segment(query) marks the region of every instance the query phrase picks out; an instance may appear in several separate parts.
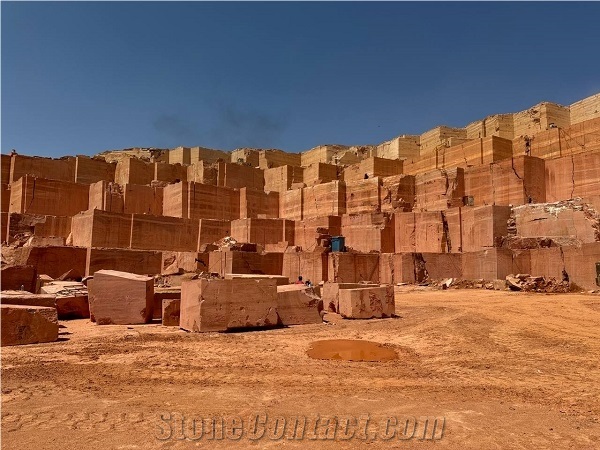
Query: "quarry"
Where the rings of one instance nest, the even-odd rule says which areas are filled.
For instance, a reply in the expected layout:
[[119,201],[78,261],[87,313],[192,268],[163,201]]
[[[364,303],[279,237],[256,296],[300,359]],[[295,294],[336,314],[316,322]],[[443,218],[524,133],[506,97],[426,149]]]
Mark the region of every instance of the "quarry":
[[[282,418],[305,415],[371,417],[362,433],[344,441],[331,436],[331,419],[320,431],[318,419],[310,439],[256,438],[261,448],[301,445],[308,448],[354,448],[369,442],[371,448],[407,448],[405,440],[418,439],[418,448],[463,448],[462,442],[481,442],[481,448],[598,448],[600,444],[600,150],[600,93],[566,106],[544,101],[524,111],[491,115],[458,128],[440,125],[419,135],[401,135],[377,145],[321,145],[298,154],[275,149],[238,148],[230,152],[202,147],[132,148],[50,159],[15,151],[1,154],[1,262],[2,426],[3,448],[189,448],[190,440],[172,428],[167,441],[158,432],[163,414],[206,417],[263,414]],[[391,437],[379,419],[399,414],[414,419],[415,432]],[[223,448],[250,443],[221,436],[211,427],[210,447]],[[423,416],[438,418],[443,427],[436,432],[416,426]]]

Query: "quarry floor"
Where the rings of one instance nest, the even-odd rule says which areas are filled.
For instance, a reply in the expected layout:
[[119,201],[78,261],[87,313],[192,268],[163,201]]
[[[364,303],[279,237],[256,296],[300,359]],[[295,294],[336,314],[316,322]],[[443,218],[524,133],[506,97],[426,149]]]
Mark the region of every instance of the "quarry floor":
[[[304,448],[313,449],[341,448],[556,449],[600,449],[600,296],[577,294],[532,294],[477,290],[436,291],[406,288],[396,294],[397,319],[350,321],[331,316],[332,323],[239,333],[192,334],[158,325],[134,326],[96,326],[85,320],[61,322],[60,343],[2,348],[2,449],[62,449]],[[240,440],[182,440],[175,420],[183,416],[188,430],[193,418],[248,416],[264,413],[271,419],[307,416],[312,424],[317,417],[350,416],[363,421],[368,413],[368,441],[361,433],[350,440],[313,438],[272,440],[268,436],[252,441],[244,434]],[[384,362],[355,362],[311,359],[305,354],[311,342],[322,339],[362,339],[388,344],[397,350],[400,359]],[[433,440],[383,440],[383,425],[389,417],[423,422],[425,417],[446,418],[442,435]]]

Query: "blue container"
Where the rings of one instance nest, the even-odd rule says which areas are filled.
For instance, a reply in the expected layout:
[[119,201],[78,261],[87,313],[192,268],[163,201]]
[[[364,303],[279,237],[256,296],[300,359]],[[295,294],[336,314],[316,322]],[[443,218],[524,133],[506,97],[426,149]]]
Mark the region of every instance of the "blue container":
[[331,246],[332,252],[345,252],[345,238],[342,236],[333,236],[331,239]]

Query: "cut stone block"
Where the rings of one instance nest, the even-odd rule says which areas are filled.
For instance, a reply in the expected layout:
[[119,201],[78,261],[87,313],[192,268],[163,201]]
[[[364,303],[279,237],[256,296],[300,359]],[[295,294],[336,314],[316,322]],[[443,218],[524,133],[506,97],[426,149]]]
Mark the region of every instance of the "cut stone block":
[[325,311],[334,312],[339,312],[339,294],[340,290],[346,289],[369,288],[378,288],[380,284],[370,284],[348,283],[344,283],[326,282],[323,286],[322,293],[323,307]]
[[217,273],[222,276],[229,273],[236,274],[275,275],[281,275],[283,272],[283,253],[258,253],[243,251],[214,251],[209,253],[209,266],[208,271],[212,273]]
[[89,292],[90,312],[97,324],[101,325],[114,324],[128,325],[149,323],[152,318],[154,298],[154,285],[153,278],[135,274],[110,270],[101,270],[94,273],[94,279],[88,283]]
[[234,329],[265,327],[271,327],[277,325],[279,321],[277,310],[277,292],[275,280],[254,279],[210,280],[203,279],[182,282],[182,289],[180,327],[186,331],[199,332],[224,331]]
[[57,340],[59,327],[56,309],[48,307],[17,305],[9,305],[1,304],[1,346],[21,345],[38,343],[53,342]]
[[56,296],[49,294],[34,294],[26,291],[10,290],[3,290],[0,294],[0,300],[1,304],[7,304],[27,306],[38,306],[56,308]]
[[166,298],[162,300],[162,326],[180,326],[180,315],[181,299],[171,298]]
[[88,318],[90,317],[88,294],[87,288],[83,283],[67,281],[52,281],[45,284],[40,288],[40,292],[44,294],[51,294],[56,296],[56,306],[59,319],[63,320],[67,319]]
[[321,323],[322,319],[320,313],[323,308],[321,300],[312,287],[297,285],[286,285],[277,287],[277,311],[281,325],[296,325],[314,323]]
[[334,253],[328,254],[328,281],[342,283],[353,283],[364,282],[379,283],[379,254],[341,253]]
[[394,291],[392,286],[381,286],[383,287],[370,288],[343,289],[339,291],[339,312],[342,317],[350,319],[364,319],[392,317],[395,311]]
[[140,274],[141,275],[153,275],[161,273],[161,252],[135,250],[103,248],[88,248],[86,260],[86,276],[91,275],[100,270],[107,269]]
[[29,292],[35,291],[36,281],[36,268],[32,265],[27,265],[21,266],[18,265],[14,266],[5,266],[0,269],[0,290],[23,290]]
[[[170,287],[168,288],[155,288],[153,299],[153,320],[155,320],[163,318],[163,307],[165,300],[170,301],[175,300],[179,302],[181,298],[181,287]],[[179,305],[177,308],[177,326],[179,321]]]

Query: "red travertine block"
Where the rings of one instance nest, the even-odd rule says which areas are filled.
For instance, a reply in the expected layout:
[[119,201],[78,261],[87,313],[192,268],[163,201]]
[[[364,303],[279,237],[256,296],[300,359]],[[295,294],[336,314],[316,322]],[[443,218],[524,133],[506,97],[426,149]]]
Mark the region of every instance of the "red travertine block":
[[487,164],[511,158],[513,155],[512,138],[504,138],[496,135],[494,136],[489,136],[481,140],[482,152],[482,164]]
[[343,289],[339,291],[339,313],[343,318],[352,319],[364,319],[392,317],[395,312],[395,303],[393,286],[381,286],[383,287],[369,288]]
[[447,252],[448,248],[448,238],[443,219],[445,217],[438,211],[425,212],[415,213],[415,226],[414,230],[415,242],[415,251],[419,253],[430,253]]
[[473,205],[481,206],[484,205],[494,205],[494,195],[495,183],[493,179],[492,165],[482,165],[465,169],[465,195],[472,197]]
[[[437,169],[453,169],[459,167],[464,168],[483,164],[483,139],[477,139],[465,142],[449,147],[441,147],[436,150],[437,154]],[[486,138],[490,140],[494,138]]]
[[163,188],[144,185],[136,185],[128,184],[123,187],[123,196],[124,208],[123,212],[126,214],[145,214],[157,216],[162,216],[163,194]]
[[36,236],[47,237],[53,236],[67,238],[71,232],[71,226],[72,218],[68,216],[45,216],[45,220],[38,222],[34,225],[34,233]]
[[211,244],[218,241],[223,238],[231,235],[231,222],[226,220],[200,219],[199,222],[199,229],[197,250],[199,251],[201,246],[204,244]]
[[303,285],[289,285],[277,286],[277,311],[279,318],[279,323],[285,326],[318,323],[322,323],[322,319],[320,313],[322,309],[322,303],[320,297],[315,293],[314,288],[305,286]]
[[7,305],[1,304],[1,346],[23,345],[30,344],[50,342],[55,342],[58,338],[58,331],[59,327],[56,309],[47,307],[16,305]]
[[301,275],[304,281],[311,281],[314,285],[327,280],[328,268],[328,261],[327,254],[323,253],[319,253],[289,252],[290,253],[283,253],[283,262],[282,275],[286,276],[289,280],[293,282]]
[[341,235],[341,217],[337,216],[325,216],[323,217],[317,217],[295,222],[295,237],[294,242],[296,246],[301,247],[304,252],[322,251],[321,239],[331,236],[337,236]]
[[531,267],[531,255],[529,249],[513,249],[513,274],[532,274]]
[[303,188],[303,212],[302,219],[327,216],[338,216],[346,213],[346,186],[344,182],[334,181],[333,182],[317,185],[316,186]]
[[303,182],[303,169],[304,168],[290,165],[285,165],[280,167],[268,168],[264,170],[264,178],[265,182],[264,189],[266,191],[274,191],[282,193],[290,189],[293,184]]
[[364,179],[366,174],[369,178],[378,177],[386,177],[394,175],[399,175],[403,173],[403,160],[394,159],[396,160],[376,157],[369,157],[357,163],[347,167],[343,170],[343,179],[347,182],[359,181]]
[[171,275],[181,273],[191,273],[203,271],[207,271],[209,266],[209,257],[208,252],[204,252],[200,253],[196,252],[186,252],[164,251],[162,253],[162,275]]
[[596,283],[597,276],[596,271],[596,263],[600,261],[600,242],[583,244],[581,247],[563,247],[565,269],[569,277],[569,281],[579,287],[588,290],[597,290],[598,286]]
[[583,243],[589,243],[596,242],[600,237],[600,213],[590,206],[580,202],[563,202],[559,203],[533,204],[520,206],[513,209],[516,223],[517,235],[523,237],[555,237],[559,236],[572,237]]
[[379,283],[379,255],[374,253],[372,254],[346,253],[334,253],[328,254],[328,282],[349,283],[366,282]]
[[16,265],[27,265],[34,266],[39,274],[43,274],[48,275],[53,278],[57,278],[68,272],[70,277],[74,278],[83,277],[85,273],[86,259],[86,249],[82,248],[66,246],[46,246],[44,247],[23,247],[14,249],[13,257]]
[[90,318],[88,295],[87,287],[80,282],[66,281],[53,281],[43,285],[40,289],[40,293],[45,294],[49,294],[55,296],[55,305],[59,319],[63,320],[83,318]]
[[123,188],[119,185],[115,183],[106,181],[98,181],[98,182],[91,184],[89,190],[89,209],[96,209],[104,211],[120,213],[124,213],[124,199]]
[[508,235],[508,220],[511,214],[511,207],[507,206],[480,206],[478,207],[464,207],[460,209],[461,213],[462,228],[462,252],[468,252],[479,251],[487,248],[500,246],[500,238]]
[[382,284],[395,284],[394,261],[394,253],[381,253],[379,259],[379,282]]
[[52,236],[64,238],[67,238],[71,231],[71,217],[65,216],[51,216],[13,213],[6,216],[6,221],[4,224],[4,231],[6,233],[6,240],[10,243],[14,240],[16,236],[26,234],[33,234],[39,237],[48,237]]
[[395,283],[413,283],[421,281],[425,278],[425,273],[421,264],[416,264],[416,253],[397,253],[393,255],[393,265],[394,271],[393,275]]
[[240,218],[240,195],[239,191],[231,188],[203,184],[191,182],[189,183],[178,183],[166,186],[163,191],[163,215],[167,216],[194,219],[234,220]]
[[152,277],[111,270],[101,270],[94,273],[94,277],[89,286],[89,293],[90,311],[95,321],[99,325],[117,324],[128,325],[149,323],[152,319],[153,311],[154,281]]
[[439,126],[420,135],[420,149],[421,155],[433,151],[437,148],[444,147],[452,144],[453,140],[457,138],[462,139],[466,139],[467,134],[465,129],[461,128],[453,128],[445,126]]
[[330,312],[339,312],[339,291],[345,289],[368,288],[377,288],[381,286],[378,284],[352,283],[343,283],[327,282],[323,284],[322,291],[322,298],[324,310]]
[[301,155],[298,153],[289,153],[275,149],[259,150],[259,166],[262,170],[286,165],[300,167],[301,165]]
[[162,300],[162,326],[174,326],[179,327],[180,323],[180,318],[181,298],[166,298]]
[[341,178],[341,173],[338,174],[339,167],[335,165],[319,162],[314,162],[303,169],[303,181],[307,186],[311,186],[319,184],[326,183],[337,180]]
[[[12,155],[10,161],[10,176],[7,182],[14,183],[24,176],[28,175],[33,178],[39,178],[70,182],[75,181],[75,158],[70,157],[55,159],[32,156],[18,155]],[[2,180],[7,180],[4,176]]]
[[545,179],[546,185],[546,201],[551,202],[570,199],[578,197],[588,197],[600,195],[600,182],[600,151],[569,156],[545,161],[546,173]]
[[[173,301],[180,302],[181,294],[181,287],[171,287],[167,288],[155,288],[153,299],[153,320],[163,320],[163,305],[166,299],[168,301]],[[177,324],[178,326],[179,310],[179,303],[177,306]]]
[[213,185],[217,186],[218,176],[218,165],[204,161],[198,161],[187,167],[187,181],[205,184]]
[[449,253],[459,253],[463,251],[463,228],[462,215],[463,207],[455,207],[441,212],[442,218],[442,222],[444,227],[446,240],[446,251]]
[[188,169],[187,167],[180,164],[171,164],[163,162],[154,162],[154,173],[153,180],[171,183],[183,182],[187,181]]
[[498,279],[503,279],[508,275],[513,273],[513,262],[512,253],[509,249],[493,248],[477,252],[463,253],[462,257],[463,265],[463,278],[472,280],[479,279],[491,280]]
[[564,128],[554,128],[540,131],[528,136],[519,136],[513,140],[513,146],[515,155],[520,154],[525,154],[545,159],[557,158],[586,152],[597,151],[600,147],[600,118],[596,118],[578,123],[572,122],[572,125]]
[[225,331],[231,329],[269,327],[277,325],[279,320],[277,312],[277,291],[275,281],[264,279],[248,279],[214,280],[200,279],[202,280],[183,281],[182,286],[180,321],[180,327],[185,330],[195,332]]
[[563,248],[559,247],[549,247],[547,248],[538,248],[529,250],[530,260],[530,274],[534,276],[542,276],[546,278],[553,278],[559,280],[563,280],[563,271],[566,272],[565,267],[564,255]]
[[275,275],[281,275],[283,270],[283,253],[258,253],[238,251],[216,251],[209,254],[209,272],[213,273],[217,273],[222,276],[226,274],[252,274]]
[[240,218],[279,218],[279,201],[280,193],[275,191],[271,192],[266,192],[262,190],[255,190],[242,187],[239,192],[240,196]]
[[85,276],[93,275],[96,272],[104,269],[135,273],[142,275],[153,275],[161,273],[161,269],[162,257],[161,252],[133,250],[114,248],[88,248],[86,254],[86,263]]
[[381,185],[382,183],[380,178],[370,178],[357,181],[346,182],[345,197],[345,202],[346,206],[345,213],[350,214],[359,214],[377,212],[381,211]]
[[198,245],[199,221],[196,220],[167,217],[133,214],[130,249],[152,250],[197,251]]
[[294,244],[294,222],[286,219],[239,219],[231,221],[231,237],[240,242],[244,242],[255,243],[263,245],[270,243],[276,243],[285,241],[292,245]]
[[279,209],[279,217],[298,221],[303,219],[304,199],[304,189],[301,188],[285,191],[279,193],[280,202]]
[[420,173],[429,172],[437,169],[437,153],[434,151],[430,151],[432,152],[423,153],[418,157],[414,157],[410,159],[405,161],[403,167],[403,173],[411,175],[416,175]]
[[88,209],[89,199],[89,186],[87,185],[55,180],[39,178],[26,175],[11,184],[11,196],[9,212],[50,215],[59,216],[71,216],[80,212]]
[[422,210],[443,210],[449,207],[462,205],[463,198],[465,194],[465,190],[464,169],[460,168],[449,170],[436,170],[425,173],[419,174],[415,176],[415,208]]
[[395,225],[395,253],[410,253],[415,252],[416,240],[416,218],[415,213],[411,212],[394,213]]
[[420,136],[416,135],[401,135],[378,145],[375,152],[378,157],[392,159],[400,159],[418,157],[419,155],[419,146]]
[[526,156],[516,156],[516,157],[496,162],[488,166],[475,167],[467,169],[465,173],[465,195],[473,197],[473,201],[475,206],[488,205],[519,205],[534,202],[546,202],[546,188],[544,182],[544,169],[545,163],[542,159]]
[[513,158],[497,162],[492,165],[492,178],[487,182],[492,184],[493,188],[494,204],[499,205],[518,205],[530,203],[546,202],[544,160],[537,158],[526,156],[518,156]]
[[368,252],[375,251],[383,253],[393,253],[395,244],[395,231],[394,216],[381,213],[373,213],[369,214],[361,214],[353,215],[347,214],[342,216],[342,234],[345,238],[345,246],[360,252]]
[[73,216],[71,226],[72,242],[74,246],[85,247],[130,248],[133,217],[131,214],[121,214],[97,210],[89,210]]
[[263,170],[249,166],[235,163],[219,162],[218,165],[218,185],[233,188],[241,188],[246,187],[255,190],[264,190],[265,186],[265,179]]
[[33,294],[30,292],[18,290],[2,290],[0,297],[0,303],[3,304],[15,305],[32,306],[38,306],[54,308],[56,309],[56,295],[50,294]]
[[230,162],[235,163],[242,164],[246,164],[252,167],[259,167],[259,150],[250,148],[240,148],[232,151],[231,154],[231,158]]
[[168,154],[168,162],[172,164],[178,163],[181,164],[192,164],[196,161],[202,160],[211,163],[228,160],[230,157],[228,153],[220,150],[211,149],[197,146],[198,147],[178,147],[169,151]]
[[[100,181],[113,182],[115,177],[116,164],[107,162],[103,159],[99,158],[97,159],[82,155],[78,155],[75,159],[75,168],[74,179],[68,181],[75,181],[76,183],[89,184],[96,183]],[[46,178],[52,178],[51,176]]]
[[123,186],[127,184],[145,185],[150,184],[154,178],[154,163],[149,163],[137,158],[129,157],[118,161],[115,171],[115,182]]
[[407,211],[411,211],[415,201],[415,177],[411,175],[397,175],[383,178],[380,188],[380,206],[382,212]]
[[36,284],[36,268],[32,265],[13,265],[9,266],[3,266],[0,270],[1,274],[0,279],[0,290],[13,290],[17,291],[21,290],[29,292],[35,292]]
[[[457,253],[421,253],[415,255],[413,260],[417,274],[417,281],[422,281],[425,279],[437,280],[448,278],[462,278],[463,274],[463,269],[462,264],[463,254]],[[418,279],[422,274],[422,270],[425,270],[424,279]]]

